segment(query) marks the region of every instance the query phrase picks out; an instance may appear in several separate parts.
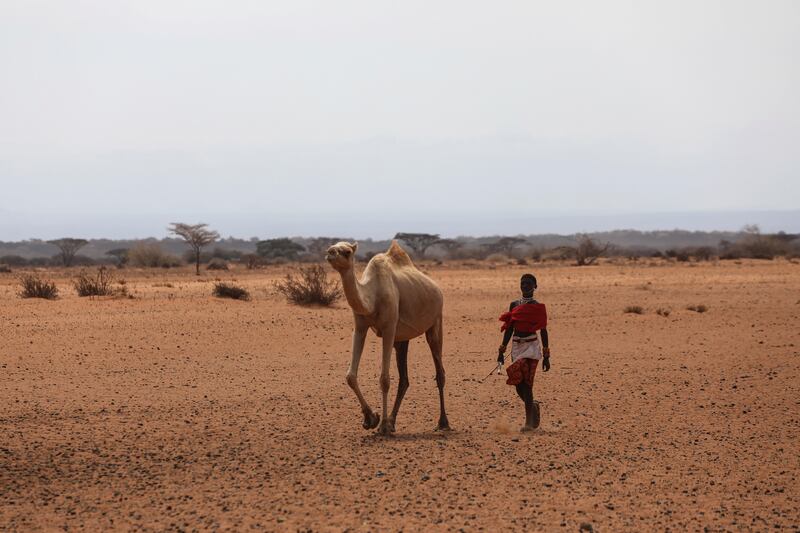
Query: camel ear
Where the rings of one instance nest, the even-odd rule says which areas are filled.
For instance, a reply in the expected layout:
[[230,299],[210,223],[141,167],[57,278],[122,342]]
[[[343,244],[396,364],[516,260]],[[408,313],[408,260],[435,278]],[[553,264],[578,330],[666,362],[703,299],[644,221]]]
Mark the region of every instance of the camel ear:
[[357,242],[353,242],[355,243],[350,244],[350,248],[351,248],[353,253],[355,253],[358,247],[358,243]]

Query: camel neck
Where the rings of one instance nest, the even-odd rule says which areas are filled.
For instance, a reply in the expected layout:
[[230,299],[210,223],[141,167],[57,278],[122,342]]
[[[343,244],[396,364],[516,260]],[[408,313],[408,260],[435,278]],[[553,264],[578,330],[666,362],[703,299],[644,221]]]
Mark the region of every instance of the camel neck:
[[356,314],[363,315],[367,315],[371,313],[368,304],[362,292],[362,286],[356,277],[354,268],[341,272],[342,283],[345,295],[348,303]]

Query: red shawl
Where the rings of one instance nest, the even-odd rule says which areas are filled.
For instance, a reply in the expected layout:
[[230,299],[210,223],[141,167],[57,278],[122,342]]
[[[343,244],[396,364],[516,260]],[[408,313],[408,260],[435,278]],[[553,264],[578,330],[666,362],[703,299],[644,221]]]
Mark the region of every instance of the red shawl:
[[505,322],[500,331],[505,331],[509,326],[513,327],[515,331],[531,333],[546,327],[547,323],[546,305],[539,303],[534,304],[528,303],[514,307],[510,312],[503,313],[498,320]]

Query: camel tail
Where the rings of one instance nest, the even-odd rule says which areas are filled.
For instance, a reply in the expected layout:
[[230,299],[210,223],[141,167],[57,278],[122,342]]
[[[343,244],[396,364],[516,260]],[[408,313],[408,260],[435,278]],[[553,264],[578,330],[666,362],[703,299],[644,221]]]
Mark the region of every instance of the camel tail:
[[400,265],[404,265],[413,266],[413,262],[409,256],[394,239],[386,253],[386,254],[393,262]]

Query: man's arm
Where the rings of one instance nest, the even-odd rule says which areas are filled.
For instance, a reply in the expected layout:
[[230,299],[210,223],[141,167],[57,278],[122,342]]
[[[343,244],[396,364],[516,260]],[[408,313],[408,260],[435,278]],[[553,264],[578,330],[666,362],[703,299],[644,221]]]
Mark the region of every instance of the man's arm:
[[549,339],[547,330],[548,329],[544,328],[540,330],[543,352],[543,362],[542,367],[545,372],[549,371],[550,367],[550,363],[549,356],[550,358]]
[[[497,362],[501,365],[504,361],[504,354],[507,348],[507,346],[514,333],[514,328],[511,324],[505,331],[501,345],[499,346]],[[517,302],[515,301],[510,304],[509,308],[509,312],[512,311],[515,306],[516,308]]]

